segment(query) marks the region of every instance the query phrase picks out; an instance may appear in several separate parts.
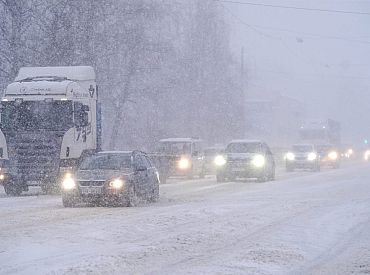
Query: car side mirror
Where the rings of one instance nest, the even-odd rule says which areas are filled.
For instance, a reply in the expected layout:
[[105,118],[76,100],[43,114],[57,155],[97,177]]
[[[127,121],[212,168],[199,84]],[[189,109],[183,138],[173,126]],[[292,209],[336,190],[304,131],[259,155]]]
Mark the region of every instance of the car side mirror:
[[200,154],[199,153],[198,151],[194,151],[193,154],[194,157],[196,157]]

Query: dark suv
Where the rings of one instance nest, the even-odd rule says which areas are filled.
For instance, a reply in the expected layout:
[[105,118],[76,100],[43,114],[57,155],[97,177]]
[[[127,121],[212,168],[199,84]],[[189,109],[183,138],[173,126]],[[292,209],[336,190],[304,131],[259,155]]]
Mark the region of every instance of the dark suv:
[[275,164],[273,156],[270,149],[267,144],[261,141],[241,140],[234,140],[227,145],[224,154],[220,155],[215,159],[215,163],[217,166],[217,181],[222,182],[228,180],[234,181],[237,178],[256,178],[260,183],[269,180],[274,180],[275,176]]
[[320,171],[320,156],[317,151],[314,145],[310,144],[297,144],[292,146],[291,150],[287,153],[285,157],[286,165],[286,171],[289,172],[293,171],[296,169],[308,169],[314,171]]
[[158,200],[159,194],[159,177],[157,171],[146,154],[138,151],[114,151],[110,152],[101,152],[83,159],[77,169],[75,173],[66,173],[62,181],[61,185],[63,204],[66,207],[72,207],[81,202],[92,202],[113,205],[128,206],[132,206],[141,201],[154,201]]

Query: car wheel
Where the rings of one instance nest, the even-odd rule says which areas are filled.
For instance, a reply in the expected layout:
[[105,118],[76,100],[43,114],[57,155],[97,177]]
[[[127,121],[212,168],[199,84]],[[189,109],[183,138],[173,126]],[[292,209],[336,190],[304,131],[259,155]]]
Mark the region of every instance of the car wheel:
[[62,202],[64,207],[67,208],[71,208],[75,207],[76,203],[76,199],[74,197],[63,195],[62,198]]
[[156,184],[152,192],[152,194],[150,198],[150,202],[157,202],[159,199],[159,184]]
[[127,204],[126,202],[127,207],[135,207],[136,205],[136,193],[134,189],[134,187],[132,184],[129,188],[127,198]]
[[275,168],[272,168],[270,175],[269,180],[274,181],[275,179]]

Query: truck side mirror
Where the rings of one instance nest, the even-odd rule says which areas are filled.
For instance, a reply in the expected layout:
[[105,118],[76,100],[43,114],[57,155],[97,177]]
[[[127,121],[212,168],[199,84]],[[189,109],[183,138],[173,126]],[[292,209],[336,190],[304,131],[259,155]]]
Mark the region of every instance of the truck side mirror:
[[83,127],[88,125],[88,116],[89,106],[81,104],[82,103],[76,103],[75,106],[75,110],[74,114],[75,118],[75,123],[77,127]]

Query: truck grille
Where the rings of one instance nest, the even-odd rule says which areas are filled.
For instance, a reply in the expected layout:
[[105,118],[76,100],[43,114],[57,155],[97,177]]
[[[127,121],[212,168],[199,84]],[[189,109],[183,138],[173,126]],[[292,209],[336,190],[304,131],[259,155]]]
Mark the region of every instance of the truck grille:
[[62,139],[63,138],[56,135],[55,132],[46,132],[32,133],[29,132],[25,133],[15,133],[10,136],[6,136],[7,140],[10,165],[10,169],[12,176],[19,178],[23,178],[29,181],[36,181],[55,180],[58,175],[59,169],[59,162]]

